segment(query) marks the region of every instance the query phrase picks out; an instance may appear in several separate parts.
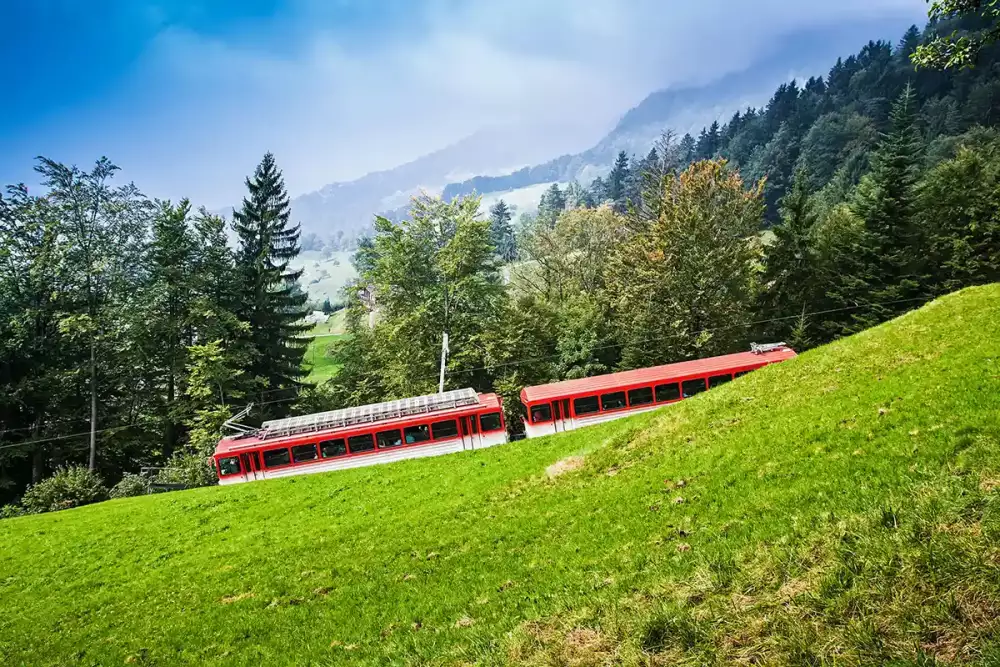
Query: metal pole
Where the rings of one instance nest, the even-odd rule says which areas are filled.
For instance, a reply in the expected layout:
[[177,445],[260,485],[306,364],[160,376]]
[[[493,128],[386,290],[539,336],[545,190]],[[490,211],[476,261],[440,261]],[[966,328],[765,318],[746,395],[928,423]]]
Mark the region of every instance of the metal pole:
[[448,334],[445,332],[443,336],[440,371],[439,389],[439,393],[443,393],[444,391],[445,371],[447,355],[449,350],[448,345]]

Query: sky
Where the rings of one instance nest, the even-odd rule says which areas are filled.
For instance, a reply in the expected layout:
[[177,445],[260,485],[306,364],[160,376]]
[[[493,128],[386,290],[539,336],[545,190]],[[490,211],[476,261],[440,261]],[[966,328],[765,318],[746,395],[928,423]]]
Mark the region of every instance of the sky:
[[240,201],[244,180],[267,150],[275,154],[293,196],[406,162],[488,127],[512,128],[511,141],[518,141],[518,127],[559,127],[550,137],[553,154],[587,148],[648,93],[674,85],[702,83],[743,68],[766,53],[780,35],[858,20],[895,20],[922,25],[927,5],[918,0],[355,0],[100,0],[11,0],[5,8],[0,54],[5,73],[0,105],[0,183],[35,182],[32,166],[38,154],[84,167],[105,154],[149,196],[187,198],[213,209]]

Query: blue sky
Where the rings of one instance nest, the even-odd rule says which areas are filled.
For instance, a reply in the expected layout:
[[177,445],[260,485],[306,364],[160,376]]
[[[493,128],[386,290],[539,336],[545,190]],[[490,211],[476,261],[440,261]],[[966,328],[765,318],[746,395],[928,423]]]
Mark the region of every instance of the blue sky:
[[293,195],[402,163],[489,126],[556,125],[551,140],[553,153],[585,147],[609,128],[621,114],[653,90],[674,84],[704,81],[738,70],[767,51],[776,36],[798,30],[861,20],[920,22],[927,6],[919,0],[698,0],[245,0],[161,1],[139,0],[10,0],[5,7],[0,59],[6,73],[0,113],[0,182],[33,181],[32,159],[39,154],[83,166],[106,154],[149,195],[174,198],[190,196],[196,203],[216,207],[239,201],[243,178],[267,149],[276,153]]

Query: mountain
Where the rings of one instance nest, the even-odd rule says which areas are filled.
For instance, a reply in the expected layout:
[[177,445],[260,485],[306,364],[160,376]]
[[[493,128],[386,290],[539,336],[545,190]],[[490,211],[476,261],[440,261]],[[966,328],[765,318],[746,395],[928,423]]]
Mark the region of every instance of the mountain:
[[392,169],[370,173],[354,181],[329,184],[316,191],[292,199],[293,218],[302,223],[303,231],[329,237],[338,231],[350,232],[369,225],[374,214],[404,207],[412,196],[423,190],[438,195],[447,183],[470,178],[479,174],[500,175],[547,158],[556,152],[577,146],[579,133],[571,126],[500,126],[484,129],[454,144]]
[[792,79],[803,81],[812,75],[825,75],[838,57],[855,51],[870,40],[882,37],[894,38],[906,29],[899,21],[859,21],[834,28],[800,31],[778,40],[770,52],[747,67],[703,84],[672,87],[652,93],[625,114],[614,128],[594,146],[580,154],[570,154],[502,176],[486,175],[450,184],[442,191],[445,199],[474,192],[481,194],[510,191],[544,183],[578,181],[585,184],[608,171],[618,152],[623,150],[630,154],[645,155],[664,130],[696,134],[715,119],[722,123],[738,110],[765,104],[777,86]]
[[607,171],[619,150],[644,155],[664,129],[696,132],[713,120],[726,121],[736,110],[763,104],[780,82],[825,73],[838,56],[854,52],[870,39],[901,34],[904,28],[898,20],[860,20],[835,27],[799,31],[779,39],[758,59],[714,80],[671,87],[651,94],[627,112],[609,133],[584,152],[566,152],[579,150],[581,133],[572,118],[559,125],[530,125],[490,127],[442,149],[391,169],[370,173],[354,181],[335,183],[292,199],[293,218],[301,223],[305,233],[327,238],[342,232],[349,237],[368,227],[374,214],[383,212],[395,218],[405,214],[410,197],[422,191],[448,198],[469,193],[498,193],[548,183],[578,180],[584,184]]

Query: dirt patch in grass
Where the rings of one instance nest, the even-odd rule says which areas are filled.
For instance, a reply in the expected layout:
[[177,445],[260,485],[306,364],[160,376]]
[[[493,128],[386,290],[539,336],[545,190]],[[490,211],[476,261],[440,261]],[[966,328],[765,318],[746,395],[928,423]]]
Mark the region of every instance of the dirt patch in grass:
[[584,456],[570,456],[559,461],[547,467],[545,472],[548,478],[554,478],[572,471],[582,468],[585,462]]

